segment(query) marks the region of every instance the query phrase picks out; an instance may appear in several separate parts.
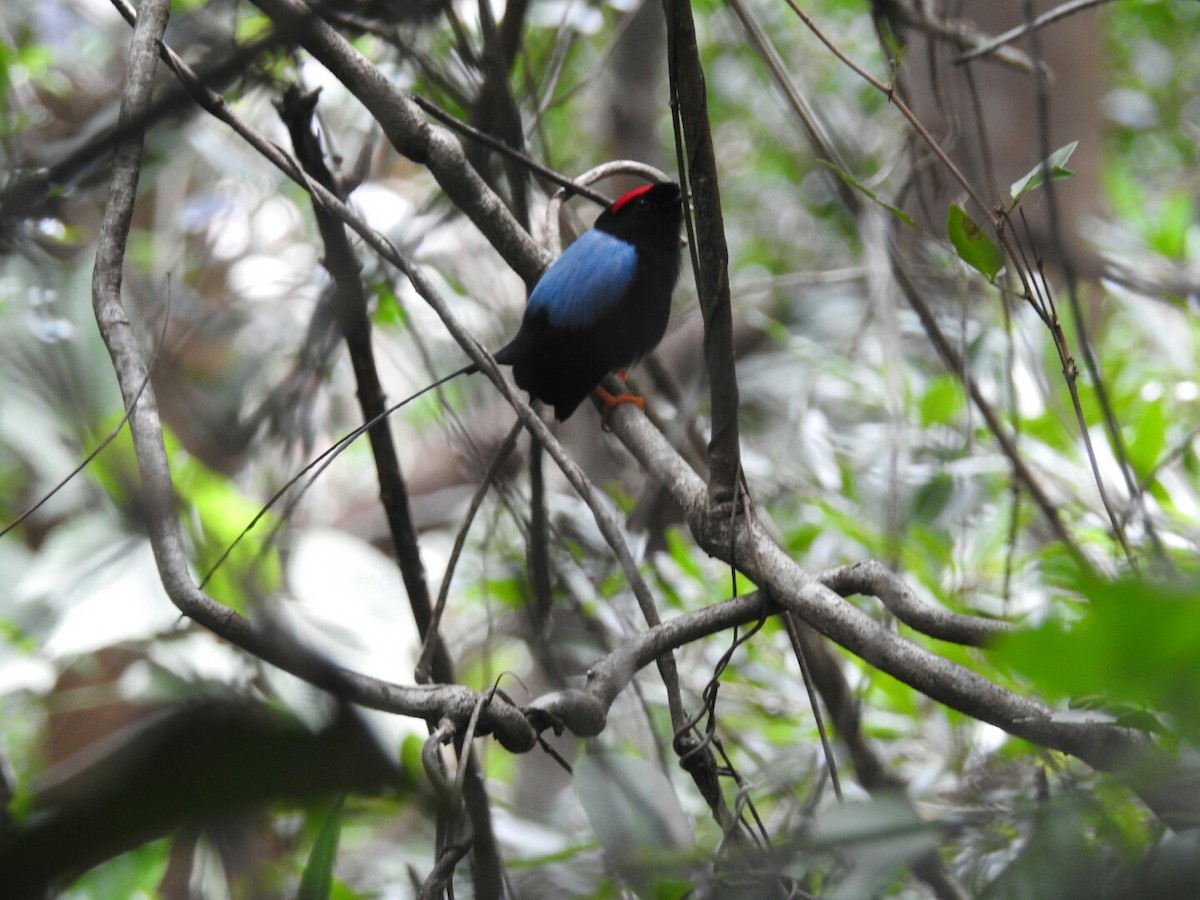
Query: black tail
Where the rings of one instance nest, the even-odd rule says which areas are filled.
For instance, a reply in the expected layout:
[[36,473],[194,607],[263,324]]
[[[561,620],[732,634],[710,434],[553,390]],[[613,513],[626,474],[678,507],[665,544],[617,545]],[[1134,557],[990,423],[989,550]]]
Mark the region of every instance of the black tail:
[[[386,409],[377,419],[383,418],[390,415],[402,407],[432,390],[461,375],[474,374],[480,370],[477,364],[471,363],[442,377]],[[371,423],[367,423],[367,427],[374,423],[375,419]]]

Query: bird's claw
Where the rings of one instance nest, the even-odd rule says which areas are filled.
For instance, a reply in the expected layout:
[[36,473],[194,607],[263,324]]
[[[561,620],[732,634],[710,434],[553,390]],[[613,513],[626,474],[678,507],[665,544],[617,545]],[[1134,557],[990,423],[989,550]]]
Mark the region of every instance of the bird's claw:
[[625,391],[617,395],[613,395],[601,387],[596,387],[596,391],[604,405],[604,410],[602,411],[601,426],[603,431],[610,431],[609,419],[614,409],[621,404],[628,403],[635,405],[641,410],[645,411],[645,399],[629,391]]

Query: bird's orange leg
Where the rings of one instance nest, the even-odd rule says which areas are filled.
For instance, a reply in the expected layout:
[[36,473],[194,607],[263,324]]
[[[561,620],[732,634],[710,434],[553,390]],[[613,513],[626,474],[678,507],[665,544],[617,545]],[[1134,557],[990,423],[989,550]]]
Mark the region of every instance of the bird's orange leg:
[[[614,409],[624,403],[630,403],[645,411],[645,399],[627,390],[617,395],[611,394],[601,386],[597,386],[595,390],[604,405],[601,421],[602,430],[609,430],[608,421]],[[623,382],[627,382],[628,376],[624,368],[616,371],[617,377]]]

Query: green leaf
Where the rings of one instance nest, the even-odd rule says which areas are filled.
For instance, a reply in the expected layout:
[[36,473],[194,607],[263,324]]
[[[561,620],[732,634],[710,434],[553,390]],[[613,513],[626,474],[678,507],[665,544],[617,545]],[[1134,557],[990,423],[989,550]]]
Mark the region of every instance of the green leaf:
[[408,325],[407,316],[390,283],[385,280],[380,280],[370,285],[369,289],[375,300],[371,317],[374,325],[405,329]]
[[650,897],[659,895],[658,883],[679,881],[688,875],[688,852],[692,849],[693,831],[691,823],[681,807],[670,782],[662,770],[639,758],[613,752],[589,752],[574,767],[573,777],[576,794],[605,852],[606,860],[632,885],[639,896]]
[[883,794],[864,802],[848,802],[823,811],[808,831],[805,840],[807,853],[797,857],[801,867],[788,866],[786,871],[795,876],[802,876],[811,856],[835,858],[848,869],[848,875],[830,891],[822,891],[820,895],[840,899],[884,896],[900,872],[924,855],[936,851],[939,841],[938,827],[923,822],[906,798],[899,794]]
[[297,895],[298,900],[327,900],[331,897],[333,878],[333,866],[336,859],[341,825],[341,816],[344,804],[344,795],[341,795],[325,813],[317,836],[304,869]]
[[1189,192],[1176,192],[1165,197],[1152,215],[1147,216],[1145,220],[1146,237],[1152,248],[1169,259],[1182,262],[1187,258],[1187,237],[1196,218],[1195,204]]
[[952,204],[948,212],[947,229],[949,237],[960,259],[985,276],[989,282],[994,283],[996,276],[1003,267],[1005,262],[1004,254],[993,240],[972,220],[960,206]]
[[1014,202],[1018,201],[1023,195],[1041,186],[1045,169],[1049,169],[1051,180],[1060,180],[1073,177],[1075,173],[1064,166],[1077,147],[1078,141],[1073,141],[1050,154],[1046,161],[1037,165],[1024,176],[1013,183],[1010,189],[1010,194]]
[[952,499],[955,491],[955,483],[953,478],[944,472],[937,472],[914,493],[910,508],[910,516],[919,523],[931,523],[941,514]]
[[1018,855],[978,896],[985,900],[1023,900],[1030,897],[1098,897],[1105,895],[1103,858],[1094,839],[1090,839],[1091,827],[1084,813],[1087,807],[1078,799],[1068,795],[1032,808],[1031,836]]
[[1161,396],[1152,400],[1141,400],[1125,414],[1131,419],[1129,426],[1131,434],[1127,447],[1129,458],[1136,472],[1143,477],[1153,472],[1166,450],[1169,437],[1170,418],[1165,398]]
[[957,378],[949,375],[940,375],[930,381],[918,403],[919,420],[922,428],[928,428],[934,425],[946,425],[952,422],[961,414],[964,407],[964,399],[963,390]]
[[87,872],[68,888],[54,895],[67,900],[80,900],[97,897],[147,897],[158,896],[157,890],[167,870],[172,842],[171,838],[161,838],[109,859]]
[[845,182],[872,201],[886,210],[893,216],[907,224],[915,226],[915,222],[907,213],[895,206],[884,201],[874,192],[852,176],[827,160],[818,160],[824,165],[835,173]]
[[238,19],[236,26],[236,38],[239,43],[248,43],[263,36],[269,31],[271,26],[270,19],[263,14],[255,12],[255,13],[243,16]]
[[1160,711],[1173,717],[1172,725],[1194,735],[1200,733],[1200,581],[1193,576],[1159,581],[1128,575],[1110,582],[1080,579],[1077,589],[1090,601],[1077,622],[1060,618],[1010,636],[999,644],[993,655],[1033,681],[1041,692],[1053,697],[1088,697],[1087,706],[1097,706],[1093,696],[1103,697],[1102,707],[1118,711],[1124,720],[1131,721],[1131,709]]
[[694,896],[694,885],[691,881],[660,879],[655,886],[655,900],[683,900],[688,897]]
[[282,582],[282,563],[272,538],[273,525],[279,520],[274,511],[265,512],[255,526],[247,531],[247,527],[262,510],[260,501],[244,496],[231,479],[182,452],[174,452],[171,456],[175,484],[181,500],[189,513],[183,520],[194,542],[197,567],[206,574],[220,563],[204,586],[213,598],[239,612],[247,612],[247,597],[270,595]]

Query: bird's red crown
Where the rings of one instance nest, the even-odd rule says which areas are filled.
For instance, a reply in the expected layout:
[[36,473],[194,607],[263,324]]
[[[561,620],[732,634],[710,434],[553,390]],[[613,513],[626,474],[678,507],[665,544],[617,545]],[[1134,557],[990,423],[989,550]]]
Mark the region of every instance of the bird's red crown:
[[654,184],[649,184],[631,190],[616,200],[611,207],[611,212],[616,213],[629,202],[637,197],[646,193],[653,188]]

